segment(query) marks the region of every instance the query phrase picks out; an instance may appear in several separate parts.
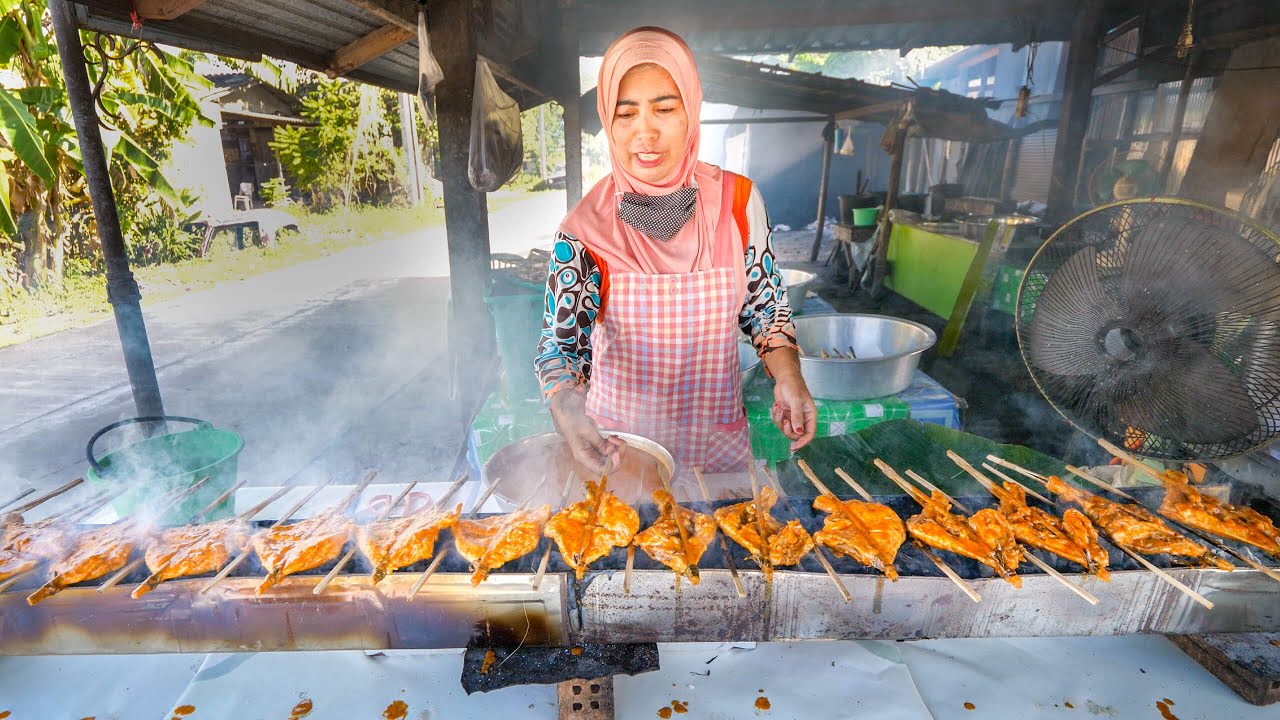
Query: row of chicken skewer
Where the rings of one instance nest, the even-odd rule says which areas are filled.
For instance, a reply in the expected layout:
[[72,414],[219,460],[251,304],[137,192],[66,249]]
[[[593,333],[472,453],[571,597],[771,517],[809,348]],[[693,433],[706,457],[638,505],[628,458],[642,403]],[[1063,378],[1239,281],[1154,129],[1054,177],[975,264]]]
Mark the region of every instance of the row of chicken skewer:
[[[372,521],[358,525],[350,516],[351,505],[374,477],[370,473],[341,501],[305,520],[286,522],[323,487],[315,487],[273,526],[255,531],[247,520],[293,488],[285,488],[237,517],[211,522],[196,522],[237,488],[232,488],[182,526],[155,531],[138,519],[128,519],[76,536],[72,529],[102,497],[42,521],[29,523],[13,512],[3,517],[3,544],[0,548],[0,592],[47,563],[47,581],[27,598],[33,606],[69,586],[110,576],[98,589],[106,591],[143,563],[151,573],[131,593],[136,599],[169,579],[218,573],[200,591],[207,592],[253,553],[267,572],[255,592],[264,594],[288,576],[339,561],[313,591],[320,593],[359,551],[368,560],[374,585],[399,569],[433,559],[410,595],[416,594],[445,557],[436,549],[442,532],[450,529],[454,550],[471,564],[472,584],[482,583],[491,571],[534,552],[545,535],[580,580],[591,564],[620,547],[628,548],[628,579],[635,546],[695,585],[699,579],[698,563],[720,532],[745,549],[769,580],[775,568],[794,566],[813,552],[847,601],[850,597],[825,552],[868,566],[896,581],[895,559],[908,539],[975,600],[981,599],[933,550],[941,550],[979,562],[1015,586],[1022,585],[1017,571],[1023,562],[1033,563],[1094,604],[1098,600],[1030,552],[1029,547],[1060,557],[1103,581],[1109,580],[1108,553],[1098,541],[1100,531],[1117,547],[1209,608],[1213,605],[1141,556],[1163,554],[1202,566],[1229,570],[1235,567],[1189,534],[1279,581],[1280,574],[1209,536],[1246,543],[1280,559],[1280,534],[1271,520],[1249,508],[1233,506],[1196,490],[1180,472],[1146,470],[1168,488],[1158,512],[1188,530],[1185,535],[1136,502],[1114,502],[1051,477],[1041,476],[991,454],[980,471],[954,452],[948,455],[995,496],[1000,505],[972,512],[910,469],[905,478],[879,459],[875,464],[921,506],[905,523],[892,508],[877,502],[847,473],[835,471],[862,499],[839,499],[802,460],[798,465],[819,490],[813,508],[826,514],[822,528],[811,534],[797,520],[779,521],[772,510],[780,500],[790,503],[777,479],[765,471],[762,488],[752,467],[752,498],[704,513],[679,505],[667,485],[653,493],[658,519],[641,532],[639,513],[608,488],[607,476],[584,484],[585,498],[566,505],[573,482],[566,483],[559,510],[525,503],[509,514],[463,518],[461,503],[448,507],[461,479],[437,502],[391,519],[390,514],[413,487],[412,483]],[[1004,473],[997,464],[1042,484],[1057,503]],[[745,594],[726,546],[724,556],[740,595]],[[1061,511],[1060,515],[1028,504],[1028,494]],[[1085,471],[1068,467],[1076,475],[1122,495]],[[534,582],[540,582],[548,563],[549,544]],[[183,494],[161,499],[172,507]],[[356,547],[338,559],[350,539]],[[694,472],[708,501],[701,475]]]

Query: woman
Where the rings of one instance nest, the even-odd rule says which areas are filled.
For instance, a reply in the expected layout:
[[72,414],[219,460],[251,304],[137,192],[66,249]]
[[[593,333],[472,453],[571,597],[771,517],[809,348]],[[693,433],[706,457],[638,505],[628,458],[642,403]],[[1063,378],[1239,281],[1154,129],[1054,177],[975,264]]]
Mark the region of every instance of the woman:
[[693,56],[680,37],[658,28],[639,28],[620,37],[607,51],[599,73],[598,110],[609,141],[612,169],[566,216],[557,235],[548,279],[543,333],[535,366],[558,431],[565,437],[578,461],[593,472],[602,472],[624,443],[601,432],[625,431],[651,438],[673,452],[678,472],[698,466],[708,472],[740,472],[751,459],[750,436],[743,406],[737,343],[746,333],[775,383],[774,421],[797,449],[812,440],[816,425],[816,407],[802,377],[786,294],[775,265],[763,201],[749,180],[698,160],[702,92]]

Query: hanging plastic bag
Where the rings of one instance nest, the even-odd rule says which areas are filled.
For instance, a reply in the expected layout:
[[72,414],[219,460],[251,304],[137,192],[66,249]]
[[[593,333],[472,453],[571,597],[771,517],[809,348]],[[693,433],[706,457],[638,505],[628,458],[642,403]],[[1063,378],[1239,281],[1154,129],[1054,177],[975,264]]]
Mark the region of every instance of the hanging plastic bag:
[[444,73],[430,50],[430,40],[425,11],[420,9],[418,13],[417,27],[418,49],[418,67],[419,71],[418,88],[416,96],[421,114],[425,124],[430,126],[435,120],[434,89],[443,79]]
[[506,183],[522,167],[523,157],[520,110],[516,101],[501,89],[494,78],[487,62],[481,57],[477,62],[472,109],[469,154],[469,181],[475,189],[482,192],[493,192]]

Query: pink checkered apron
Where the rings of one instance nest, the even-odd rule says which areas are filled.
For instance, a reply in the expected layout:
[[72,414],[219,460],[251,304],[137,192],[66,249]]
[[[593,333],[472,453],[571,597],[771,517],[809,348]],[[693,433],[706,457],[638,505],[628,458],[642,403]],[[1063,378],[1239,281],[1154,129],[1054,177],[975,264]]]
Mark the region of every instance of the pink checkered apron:
[[741,333],[736,320],[742,304],[741,266],[677,274],[620,273],[612,275],[607,309],[593,336],[593,372],[587,399],[587,412],[602,429],[633,433],[656,441],[673,453],[678,474],[697,466],[710,473],[743,471],[751,456],[749,427],[744,412],[737,341]]

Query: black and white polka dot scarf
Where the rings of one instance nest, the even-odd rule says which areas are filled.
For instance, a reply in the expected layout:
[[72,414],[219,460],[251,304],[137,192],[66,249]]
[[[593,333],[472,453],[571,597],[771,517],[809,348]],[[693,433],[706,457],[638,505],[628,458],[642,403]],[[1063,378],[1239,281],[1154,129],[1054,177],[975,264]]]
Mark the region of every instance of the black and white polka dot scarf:
[[697,187],[688,187],[669,194],[657,196],[651,196],[627,192],[622,194],[618,210],[618,217],[632,227],[648,236],[666,241],[674,237],[679,231],[694,215],[697,195]]

